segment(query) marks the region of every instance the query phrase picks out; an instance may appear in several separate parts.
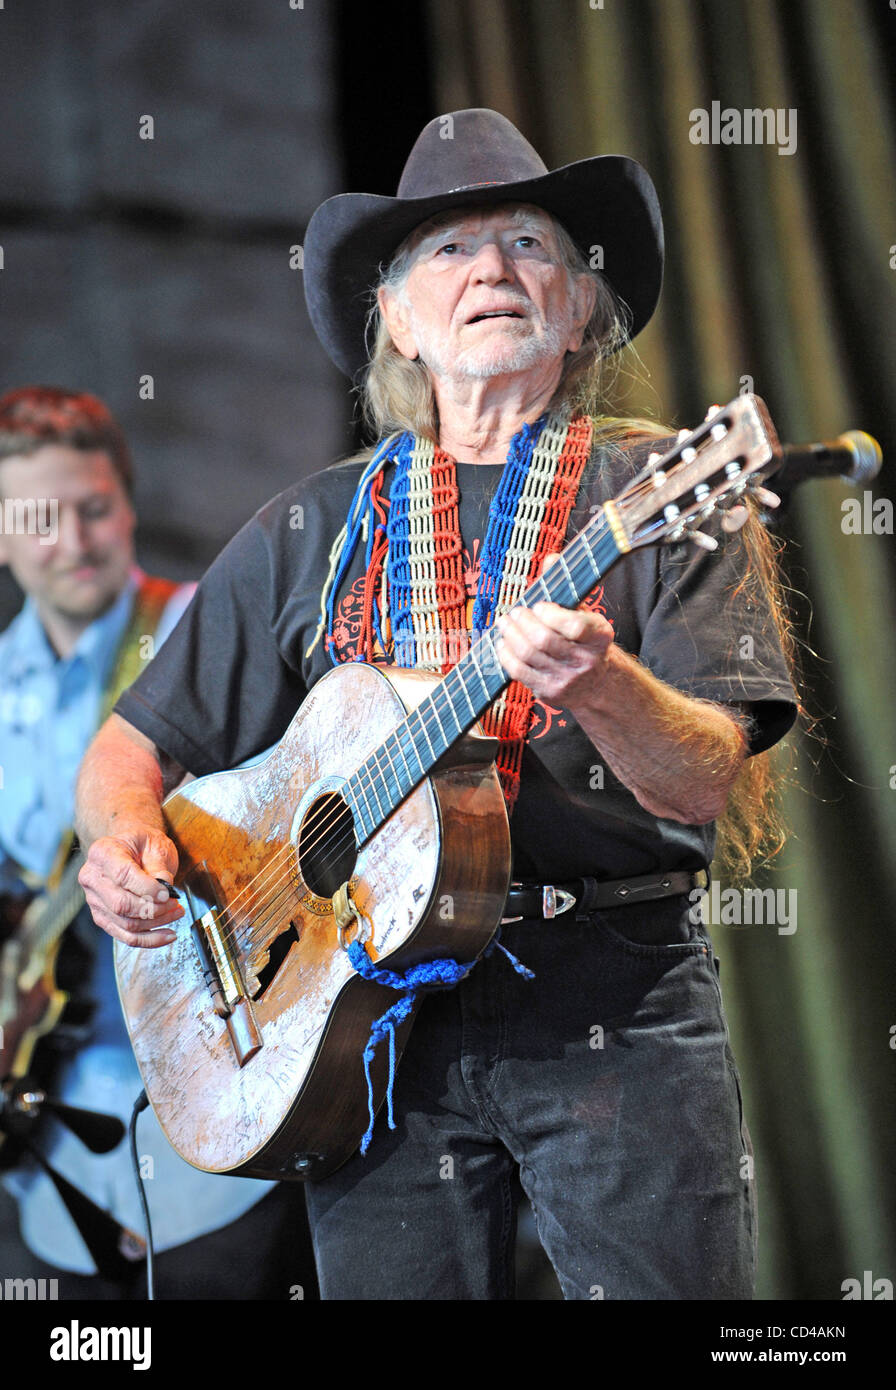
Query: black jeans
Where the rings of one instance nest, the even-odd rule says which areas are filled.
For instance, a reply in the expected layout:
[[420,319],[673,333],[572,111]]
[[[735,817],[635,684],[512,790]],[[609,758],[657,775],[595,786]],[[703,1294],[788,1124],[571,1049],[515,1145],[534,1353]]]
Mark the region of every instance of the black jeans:
[[358,1154],[323,1183],[307,1185],[308,1203],[322,1296],[331,1299],[505,1299],[514,1297],[515,1170],[533,1206],[538,1232],[567,1299],[748,1299],[753,1291],[755,1218],[751,1153],[711,947],[702,927],[690,921],[686,897],[593,913],[588,919],[517,923],[504,928],[503,941],[537,976],[532,982],[519,978],[499,951],[481,963],[460,986],[425,999],[396,1077],[394,1133],[382,1108],[366,1158]]

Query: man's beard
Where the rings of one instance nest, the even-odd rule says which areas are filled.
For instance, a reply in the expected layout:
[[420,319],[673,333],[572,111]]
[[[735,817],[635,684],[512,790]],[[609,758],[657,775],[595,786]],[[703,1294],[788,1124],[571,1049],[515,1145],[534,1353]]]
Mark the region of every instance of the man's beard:
[[530,330],[520,341],[506,340],[497,343],[493,340],[463,348],[449,361],[442,344],[421,331],[416,319],[412,316],[411,325],[416,337],[420,358],[435,376],[447,378],[463,378],[484,380],[494,377],[528,370],[548,360],[563,360],[571,327],[570,323],[553,321],[546,324],[541,335]]

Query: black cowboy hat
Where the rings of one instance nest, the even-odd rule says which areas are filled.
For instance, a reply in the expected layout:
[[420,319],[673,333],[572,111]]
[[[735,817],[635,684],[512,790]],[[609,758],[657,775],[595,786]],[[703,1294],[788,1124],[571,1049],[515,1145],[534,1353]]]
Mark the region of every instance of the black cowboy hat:
[[425,127],[408,157],[395,198],[370,194],[343,194],[328,199],[312,215],[304,241],[304,285],[311,322],[329,357],[351,378],[368,363],[365,326],[380,266],[388,264],[402,241],[420,224],[449,209],[509,202],[534,204],[555,216],[589,257],[597,246],[603,251],[603,273],[630,313],[630,339],[648,323],[658,300],[662,278],[664,242],[660,208],[652,181],[638,162],[623,156],[597,156],[549,172],[541,158],[509,120],[490,109],[466,109],[436,118]]

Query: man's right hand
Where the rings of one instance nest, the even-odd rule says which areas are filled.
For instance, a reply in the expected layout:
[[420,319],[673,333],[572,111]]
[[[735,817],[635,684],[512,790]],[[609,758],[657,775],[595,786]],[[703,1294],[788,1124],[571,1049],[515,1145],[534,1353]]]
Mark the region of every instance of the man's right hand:
[[93,842],[79,876],[88,906],[97,925],[117,939],[131,946],[156,947],[171,944],[177,937],[169,925],[184,915],[184,910],[157,879],[173,882],[178,863],[177,851],[171,840],[158,830],[137,831],[102,837]]

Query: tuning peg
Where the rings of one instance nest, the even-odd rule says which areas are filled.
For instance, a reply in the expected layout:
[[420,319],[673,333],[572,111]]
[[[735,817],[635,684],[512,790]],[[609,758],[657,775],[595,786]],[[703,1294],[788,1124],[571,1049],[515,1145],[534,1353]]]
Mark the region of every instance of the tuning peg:
[[746,522],[749,516],[749,510],[741,504],[736,504],[723,514],[721,522],[722,528],[729,533],[733,533],[739,530]]
[[681,428],[677,433],[677,439],[680,443],[684,439],[689,437],[692,431],[686,428]]
[[698,530],[684,532],[684,539],[690,540],[702,548],[708,551],[715,551],[718,547],[718,541],[714,538]]
[[704,418],[707,422],[721,411],[722,408],[718,403],[710,406]]
[[754,484],[751,488],[751,494],[760,504],[770,509],[775,509],[780,505],[781,499],[777,494],[761,486]]
[[666,473],[654,466],[664,457],[660,452],[651,452],[647,459],[647,466],[653,468],[653,485],[658,488],[662,486],[666,480]]

